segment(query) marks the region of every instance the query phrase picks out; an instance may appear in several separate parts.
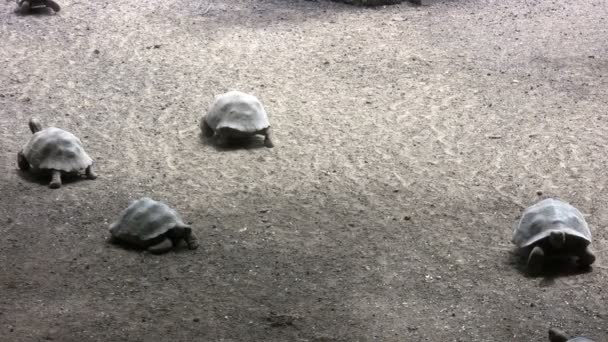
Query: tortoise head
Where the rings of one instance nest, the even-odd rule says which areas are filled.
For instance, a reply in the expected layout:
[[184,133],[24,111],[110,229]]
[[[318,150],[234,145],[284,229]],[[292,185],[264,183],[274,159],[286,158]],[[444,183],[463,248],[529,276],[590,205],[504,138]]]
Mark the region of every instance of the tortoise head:
[[29,122],[29,127],[32,133],[36,133],[42,130],[42,126],[40,122],[35,118],[31,118]]
[[549,340],[552,342],[565,342],[569,339],[568,338],[565,334],[565,333],[560,330],[553,328],[552,327],[549,331]]
[[170,238],[180,240],[178,239],[183,239],[190,235],[192,230],[190,226],[184,225],[176,225],[175,227],[168,232]]
[[554,231],[550,233],[549,238],[550,243],[553,247],[557,249],[561,248],[565,245],[566,241],[566,236],[565,232],[558,231]]

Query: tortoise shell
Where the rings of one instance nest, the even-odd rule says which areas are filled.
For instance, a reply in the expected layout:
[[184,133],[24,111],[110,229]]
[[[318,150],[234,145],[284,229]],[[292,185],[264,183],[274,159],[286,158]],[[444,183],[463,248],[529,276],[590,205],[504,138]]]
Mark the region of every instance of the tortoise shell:
[[119,219],[110,225],[109,230],[113,237],[119,240],[127,242],[140,247],[146,247],[154,243],[154,239],[163,235],[175,228],[182,228],[191,232],[191,227],[184,223],[182,219],[176,211],[163,202],[155,201],[149,198],[145,197],[134,201],[121,213]]
[[53,126],[34,133],[30,140],[24,147],[22,152],[31,166],[35,169],[44,170],[57,170],[70,173],[80,171],[92,165],[93,161],[85,151],[80,140],[76,136],[71,133]]
[[226,128],[245,133],[255,133],[267,128],[270,126],[268,115],[260,101],[255,96],[237,91],[232,91],[216,96],[208,111],[207,115],[203,118],[212,130],[217,131]]
[[539,202],[527,208],[524,212],[514,231],[512,242],[517,246],[523,248],[531,245],[547,237],[553,232],[563,232],[570,236],[576,237],[591,243],[592,238],[590,230],[581,212],[577,209],[569,204],[558,199],[549,198]]

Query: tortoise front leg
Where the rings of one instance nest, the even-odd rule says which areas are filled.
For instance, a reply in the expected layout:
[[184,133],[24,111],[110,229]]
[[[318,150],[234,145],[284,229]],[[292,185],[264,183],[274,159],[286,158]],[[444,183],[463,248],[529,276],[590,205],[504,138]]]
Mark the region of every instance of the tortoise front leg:
[[52,177],[49,187],[53,189],[60,188],[62,184],[61,177],[61,171],[57,170],[52,170]]
[[201,125],[202,135],[207,138],[212,137],[214,134],[214,132],[207,122],[205,116],[204,118],[203,116]]
[[578,254],[579,259],[578,260],[578,264],[582,267],[588,267],[595,262],[596,257],[595,256],[593,252],[591,251],[589,246],[587,246],[584,250],[583,249],[579,255]]
[[531,252],[530,253],[527,262],[528,271],[532,274],[535,275],[540,273],[542,269],[544,258],[544,254],[545,256],[543,249],[539,246],[535,246]]
[[22,170],[28,170],[30,167],[30,165],[22,151],[18,152],[17,160],[18,162],[18,167]]
[[198,243],[198,239],[196,238],[195,234],[190,231],[191,232],[184,237],[186,238],[184,238],[187,244],[189,249],[192,250],[197,249],[199,245]]
[[24,14],[29,12],[30,8],[30,2],[27,0],[21,2],[19,8],[20,12]]
[[272,139],[272,132],[271,127],[267,127],[269,128],[266,128],[264,134],[265,136],[264,145],[269,148],[275,147],[274,146]]
[[60,7],[55,1],[51,0],[47,0],[47,6],[51,8],[55,13],[59,12],[61,8]]
[[216,144],[221,147],[226,147],[224,146],[228,145],[228,137],[224,134],[218,132],[215,137],[216,139]]
[[95,173],[93,169],[93,165],[89,165],[86,169],[85,171],[86,175],[87,178],[92,180],[97,178],[98,177],[96,173]]
[[148,251],[154,254],[161,254],[167,252],[171,249],[173,248],[173,243],[171,239],[167,238],[166,238],[159,243],[154,245],[147,248]]

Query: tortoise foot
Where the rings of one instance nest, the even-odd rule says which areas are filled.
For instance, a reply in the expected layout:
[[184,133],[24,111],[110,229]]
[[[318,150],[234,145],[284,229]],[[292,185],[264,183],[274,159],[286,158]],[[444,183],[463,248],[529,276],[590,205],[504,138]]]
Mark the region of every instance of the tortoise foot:
[[192,233],[189,234],[189,235],[185,237],[185,240],[190,250],[194,250],[198,248],[199,247],[198,240],[194,234]]
[[544,259],[544,252],[541,247],[537,246],[533,248],[534,249],[530,252],[527,263],[528,270],[530,273],[534,275],[539,274],[542,270],[543,263]]
[[60,188],[62,184],[61,177],[61,172],[57,170],[53,170],[52,173],[52,179],[49,185],[50,188],[55,189]]
[[588,247],[579,255],[578,264],[582,267],[587,268],[594,263],[596,259],[595,254],[591,251],[589,247]]
[[272,132],[270,127],[266,129],[265,136],[264,145],[268,148],[273,148],[274,146],[274,144],[272,140]]
[[86,177],[89,179],[93,180],[97,178],[98,176],[93,169],[92,165],[88,167],[87,166],[86,173]]
[[23,153],[24,152],[19,152],[17,157],[18,165],[19,169],[23,170],[27,170],[30,168],[30,164],[29,163],[25,157]]
[[201,127],[203,137],[209,138],[213,136],[214,134],[214,133],[213,129],[209,126],[206,120],[206,116],[202,118]]
[[55,1],[51,0],[47,0],[47,6],[51,8],[54,12],[59,12],[61,8],[60,7]]

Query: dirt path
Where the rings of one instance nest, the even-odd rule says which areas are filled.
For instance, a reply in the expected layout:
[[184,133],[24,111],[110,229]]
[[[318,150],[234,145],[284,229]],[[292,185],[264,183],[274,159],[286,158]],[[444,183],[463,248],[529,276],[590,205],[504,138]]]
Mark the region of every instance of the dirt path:
[[[63,0],[60,15],[15,16],[13,3],[0,3],[0,233],[0,337],[9,341],[544,341],[550,325],[608,341],[607,281],[608,253],[606,177],[608,137],[608,5],[602,0],[583,2],[483,0],[437,2],[428,8],[407,4],[375,9],[354,8],[331,2],[273,0],[129,1],[86,2]],[[592,227],[598,260],[593,272],[549,279],[525,277],[512,263],[510,238],[513,223],[523,207],[544,196],[560,196],[582,209]],[[167,201],[198,229],[202,246],[195,252],[185,250],[158,257],[107,245],[107,226],[130,201],[143,195]],[[16,154],[30,136],[26,121],[33,116],[79,135],[98,166],[99,180],[70,182],[57,191],[16,171]],[[197,124],[214,95],[233,88],[258,95],[270,113],[277,147],[219,150],[201,142]]]

